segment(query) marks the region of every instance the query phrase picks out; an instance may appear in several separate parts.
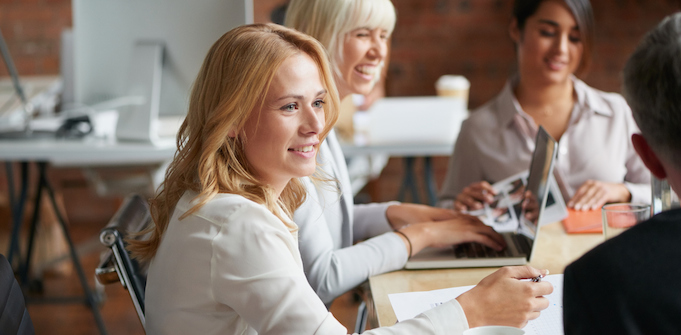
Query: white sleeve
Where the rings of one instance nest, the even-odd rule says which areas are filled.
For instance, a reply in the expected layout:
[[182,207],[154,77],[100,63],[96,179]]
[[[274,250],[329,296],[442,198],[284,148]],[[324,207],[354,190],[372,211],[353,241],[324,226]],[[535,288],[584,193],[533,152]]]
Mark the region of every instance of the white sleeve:
[[453,300],[425,312],[412,319],[406,320],[387,328],[379,328],[363,332],[362,334],[372,335],[393,334],[437,334],[460,335],[469,328],[466,317],[463,310],[457,300]]
[[388,220],[386,214],[387,209],[389,206],[399,204],[399,202],[395,201],[394,202],[362,204],[354,205],[353,240],[358,241],[364,240],[393,230],[393,229]]
[[303,179],[308,193],[306,202],[295,212],[294,221],[299,227],[299,248],[305,272],[309,283],[325,304],[330,305],[334,299],[365,281],[371,276],[400,269],[404,266],[408,257],[406,248],[400,237],[393,233],[384,234],[345,248],[336,249],[334,245],[334,238],[324,215],[324,209],[317,199],[319,199],[318,191],[308,177]]

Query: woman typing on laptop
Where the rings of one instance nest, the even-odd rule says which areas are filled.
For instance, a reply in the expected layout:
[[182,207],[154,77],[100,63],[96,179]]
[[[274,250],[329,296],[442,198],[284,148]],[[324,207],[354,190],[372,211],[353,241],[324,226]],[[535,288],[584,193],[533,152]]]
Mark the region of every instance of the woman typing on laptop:
[[629,137],[638,130],[625,101],[619,94],[602,92],[590,87],[575,76],[584,72],[590,63],[593,35],[593,14],[588,0],[515,0],[509,33],[516,47],[518,72],[495,98],[472,113],[470,118],[463,123],[449,166],[441,194],[441,200],[452,202],[455,209],[479,209],[484,201],[490,203],[496,191],[489,185],[526,169],[533,151],[533,142],[538,126],[544,126],[559,143],[558,155],[554,175],[564,199],[569,199],[568,206],[577,210],[596,209],[606,203],[627,201],[648,203],[650,199],[650,175],[634,150]]
[[[325,303],[329,304],[337,297],[364,282],[371,276],[403,268],[409,258],[427,246],[448,246],[472,241],[481,243],[499,251],[506,245],[502,237],[474,217],[424,205],[392,203],[375,203],[364,205],[353,205],[353,196],[344,157],[333,129],[320,148],[320,168],[338,182],[338,191],[335,186],[315,185],[308,178],[303,178],[309,197],[294,214],[294,221],[299,225],[300,251],[309,282]],[[286,25],[308,34],[320,41],[327,49],[341,100],[351,94],[369,94],[378,80],[387,55],[388,41],[396,22],[395,10],[390,0],[291,0],[286,17]]]
[[[328,311],[307,281],[298,249],[298,228],[291,215],[306,198],[305,188],[299,179],[320,171],[315,156],[337,118],[338,96],[323,46],[310,37],[278,25],[257,24],[237,28],[223,35],[209,51],[191,93],[188,114],[178,135],[179,149],[151,206],[154,225],[149,240],[131,243],[137,257],[151,259],[146,290],[147,334],[347,334],[346,330]],[[549,305],[543,296],[552,292],[551,283],[517,280],[524,278],[533,278],[547,273],[530,267],[502,268],[485,278],[472,290],[415,318],[401,322],[387,329],[373,329],[363,334],[460,334],[469,327],[494,324],[521,327]],[[315,179],[317,183],[336,184],[322,173]]]

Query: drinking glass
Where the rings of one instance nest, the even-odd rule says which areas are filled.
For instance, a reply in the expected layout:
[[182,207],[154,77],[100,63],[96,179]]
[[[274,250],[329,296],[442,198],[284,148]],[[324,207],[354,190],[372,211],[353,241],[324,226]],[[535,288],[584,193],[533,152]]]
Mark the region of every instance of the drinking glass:
[[650,218],[650,205],[629,203],[615,203],[602,206],[602,220],[604,236],[606,240],[611,238],[619,234],[638,223],[646,220]]

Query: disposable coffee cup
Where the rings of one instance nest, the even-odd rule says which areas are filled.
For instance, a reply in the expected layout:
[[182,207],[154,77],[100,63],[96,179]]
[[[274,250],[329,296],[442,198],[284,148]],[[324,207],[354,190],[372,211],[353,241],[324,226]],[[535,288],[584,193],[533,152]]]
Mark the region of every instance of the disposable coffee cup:
[[443,75],[437,80],[436,85],[437,96],[452,97],[456,98],[461,99],[463,105],[466,109],[468,105],[468,100],[470,87],[470,83],[464,76],[458,75]]

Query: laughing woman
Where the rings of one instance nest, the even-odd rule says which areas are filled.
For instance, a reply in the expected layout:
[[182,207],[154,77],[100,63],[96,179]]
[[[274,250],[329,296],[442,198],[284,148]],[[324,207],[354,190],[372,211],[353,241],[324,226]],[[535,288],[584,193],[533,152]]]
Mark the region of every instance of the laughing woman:
[[[319,158],[325,173],[338,181],[338,189],[316,185],[306,178],[304,181],[309,197],[295,213],[294,220],[300,227],[300,250],[308,280],[324,302],[330,305],[335,298],[365,281],[371,276],[403,268],[409,257],[429,246],[445,246],[474,241],[499,250],[506,246],[503,238],[492,229],[473,217],[448,210],[422,205],[391,202],[353,205],[353,195],[344,156],[333,129],[320,149]],[[388,41],[396,22],[395,8],[390,0],[292,0],[287,11],[286,24],[319,40],[329,53],[330,62],[341,99],[353,94],[369,94],[378,80],[387,55]]]
[[[305,35],[271,23],[238,27],[223,35],[209,51],[192,90],[188,114],[178,136],[178,149],[161,189],[151,203],[154,225],[150,239],[132,244],[131,250],[141,259],[151,259],[146,290],[146,332],[152,334],[346,334],[346,330],[327,310],[306,280],[298,247],[296,224],[291,221],[292,214],[305,198],[305,189],[298,179],[315,173],[317,150],[337,118],[338,96],[322,45]],[[538,276],[540,271],[527,267],[503,269],[484,279],[479,286],[457,298],[419,316],[386,329],[371,330],[364,334],[459,334],[467,327],[492,323],[480,315],[488,312],[507,324],[521,326],[530,318],[536,318],[549,302],[540,295],[551,293],[552,287],[547,283],[533,283],[512,279]],[[508,313],[504,301],[522,295],[523,301],[514,301],[524,309]],[[485,297],[493,300],[498,310],[482,310],[480,306]]]

